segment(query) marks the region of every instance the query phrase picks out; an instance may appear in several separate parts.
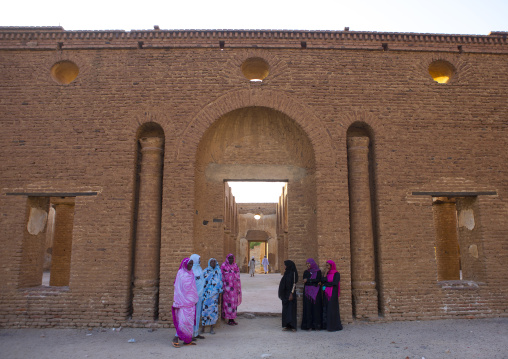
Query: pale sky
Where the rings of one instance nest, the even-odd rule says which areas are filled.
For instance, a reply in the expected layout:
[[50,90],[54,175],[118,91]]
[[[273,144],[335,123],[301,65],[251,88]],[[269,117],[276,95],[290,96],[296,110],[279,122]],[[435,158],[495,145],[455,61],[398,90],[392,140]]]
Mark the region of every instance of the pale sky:
[[12,0],[3,2],[0,13],[0,26],[61,26],[66,30],[132,30],[153,29],[154,24],[163,29],[273,29],[300,30],[342,30],[347,27],[354,31],[407,32],[487,35],[490,31],[508,31],[508,0],[483,0],[479,1],[467,0],[381,0],[377,1],[369,0],[323,0],[319,1],[283,0],[253,0],[249,1],[229,0],[212,0],[120,1],[97,0],[83,1],[51,1],[34,0],[18,1]]
[[286,182],[242,182],[232,181],[228,183],[232,190],[236,203],[277,203]]

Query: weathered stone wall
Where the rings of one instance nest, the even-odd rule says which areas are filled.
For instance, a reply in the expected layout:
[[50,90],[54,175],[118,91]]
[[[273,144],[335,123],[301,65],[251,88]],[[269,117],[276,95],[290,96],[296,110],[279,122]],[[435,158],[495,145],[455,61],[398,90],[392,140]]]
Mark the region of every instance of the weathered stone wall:
[[[348,170],[348,129],[364,128],[369,137],[369,182],[373,249],[374,277],[378,314],[383,321],[507,315],[508,278],[506,236],[508,232],[508,172],[506,164],[507,133],[508,45],[504,35],[472,36],[338,32],[161,31],[105,32],[68,32],[55,29],[0,29],[0,74],[1,168],[0,323],[1,327],[170,326],[174,277],[183,257],[199,252],[204,266],[210,255],[223,262],[226,249],[239,250],[238,223],[231,217],[231,233],[224,233],[225,179],[259,179],[288,180],[287,201],[288,231],[284,238],[285,254],[303,271],[306,257],[314,257],[322,267],[327,259],[334,259],[341,274],[341,310],[344,321],[351,321],[360,305],[352,302],[352,240],[350,230],[350,190]],[[159,256],[158,279],[151,273],[147,283],[155,286],[141,306],[156,306],[147,316],[131,319],[133,308],[140,213],[139,136],[147,126],[160,127],[163,138],[160,203],[146,212],[152,224],[160,221],[160,241],[146,257]],[[68,285],[38,286],[43,258],[47,228],[29,227],[31,207],[45,212],[56,199],[71,203],[72,239]],[[465,277],[460,281],[438,281],[433,197],[455,198],[459,219],[458,239]],[[268,65],[268,74],[261,83],[247,80],[241,66],[248,58],[262,58]],[[439,59],[453,68],[448,83],[436,83],[429,73],[429,66]],[[66,60],[76,65],[55,66]]]

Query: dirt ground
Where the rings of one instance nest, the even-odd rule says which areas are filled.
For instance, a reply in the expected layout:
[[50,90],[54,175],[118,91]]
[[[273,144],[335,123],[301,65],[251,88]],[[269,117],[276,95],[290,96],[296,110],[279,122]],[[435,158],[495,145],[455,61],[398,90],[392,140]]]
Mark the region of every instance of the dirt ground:
[[389,358],[413,359],[508,358],[508,318],[465,320],[449,320],[383,323],[376,324],[358,323],[346,325],[343,331],[331,333],[322,331],[316,332],[299,331],[295,333],[281,331],[280,317],[256,317],[252,319],[238,318],[239,326],[219,326],[215,335],[205,334],[206,338],[198,341],[196,346],[175,349],[170,344],[170,340],[175,333],[175,329],[159,329],[151,332],[146,329],[123,329],[119,331],[108,329],[6,329],[0,330],[0,358],[5,359],[20,359],[35,358],[39,359],[110,358],[135,359],[142,358],[194,358],[198,357],[243,358]]
[[276,312],[281,309],[274,292],[281,275],[256,275],[253,279],[242,276],[244,301],[238,310],[245,313],[238,318],[239,326],[229,326],[222,324],[217,328],[215,335],[205,334],[206,338],[198,341],[196,346],[174,349],[170,343],[176,329],[158,329],[153,331],[146,329],[117,328],[73,329],[0,329],[0,359],[49,359],[118,358],[127,359],[150,358],[264,358],[279,359],[312,358],[329,359],[334,358],[444,359],[475,358],[508,359],[508,318],[465,320],[467,319],[381,323],[366,323],[358,322],[344,325],[344,330],[339,332],[314,331],[310,332],[300,330],[295,333],[282,331],[280,316],[268,315],[264,316],[248,314],[254,312]]

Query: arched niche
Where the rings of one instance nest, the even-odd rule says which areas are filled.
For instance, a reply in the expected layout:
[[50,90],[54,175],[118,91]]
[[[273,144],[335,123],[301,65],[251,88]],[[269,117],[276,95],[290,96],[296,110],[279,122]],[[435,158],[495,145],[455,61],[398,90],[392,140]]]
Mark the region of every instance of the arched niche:
[[150,321],[158,318],[159,308],[160,260],[161,234],[162,193],[163,177],[164,149],[165,143],[164,132],[161,126],[154,122],[148,122],[140,126],[136,134],[136,161],[134,174],[135,182],[132,232],[131,281],[131,297],[129,314],[133,319]]

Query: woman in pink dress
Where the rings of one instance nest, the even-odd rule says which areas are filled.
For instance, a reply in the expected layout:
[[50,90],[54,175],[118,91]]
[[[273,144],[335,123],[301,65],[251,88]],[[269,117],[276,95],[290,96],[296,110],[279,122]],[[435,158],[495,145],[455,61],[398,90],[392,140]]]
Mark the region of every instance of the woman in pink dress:
[[175,348],[179,348],[179,339],[183,340],[185,345],[195,345],[195,342],[192,341],[193,331],[196,315],[196,304],[199,299],[193,271],[192,272],[193,261],[186,257],[181,263],[174,284],[174,298],[172,310],[173,320],[176,330],[176,334],[173,339],[172,344]]
[[240,275],[239,268],[235,262],[235,258],[233,254],[228,254],[227,258],[221,266],[223,285],[223,290],[222,313],[223,318],[227,319],[229,325],[237,325],[238,323],[234,320],[237,316],[237,307],[241,304],[242,298]]

